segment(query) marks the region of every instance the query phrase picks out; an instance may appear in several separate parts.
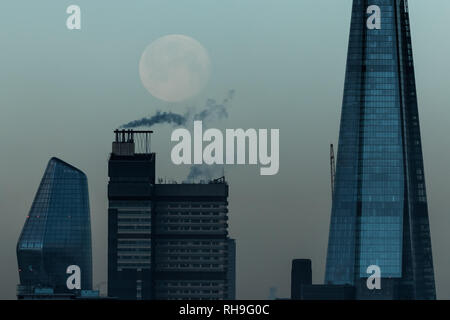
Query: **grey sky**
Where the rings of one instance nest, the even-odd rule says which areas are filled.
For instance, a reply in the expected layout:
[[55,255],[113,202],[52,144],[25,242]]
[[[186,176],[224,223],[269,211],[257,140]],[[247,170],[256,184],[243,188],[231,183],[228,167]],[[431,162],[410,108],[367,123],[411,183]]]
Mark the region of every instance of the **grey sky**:
[[[0,12],[0,151],[0,298],[14,299],[18,278],[15,245],[48,160],[54,155],[82,169],[89,178],[94,255],[94,283],[106,281],[107,231],[107,161],[113,136],[111,131],[123,123],[153,114],[156,110],[182,112],[190,106],[203,106],[207,98],[222,100],[230,89],[236,90],[228,119],[214,125],[219,128],[280,128],[280,173],[275,176],[260,176],[257,167],[247,166],[226,168],[230,187],[230,232],[237,241],[237,298],[267,298],[271,286],[279,287],[277,295],[287,297],[290,293],[290,261],[294,258],[312,258],[314,282],[323,282],[330,213],[329,142],[337,143],[352,0],[193,0],[189,1],[141,0],[132,1],[38,1],[4,0]],[[449,0],[409,0],[423,143],[438,299],[450,299],[450,260],[448,256],[450,217],[448,206],[450,173],[449,106],[450,64],[450,41],[448,37]],[[165,103],[152,97],[139,82],[138,64],[141,53],[149,43],[161,36],[174,33],[184,34],[196,39],[209,51],[212,67],[210,82],[198,96],[181,103]],[[189,168],[174,167],[170,162],[170,127],[155,127],[152,149],[157,153],[157,172],[160,177],[184,178]],[[67,5],[77,3],[82,9],[82,31],[68,31],[65,26]]]

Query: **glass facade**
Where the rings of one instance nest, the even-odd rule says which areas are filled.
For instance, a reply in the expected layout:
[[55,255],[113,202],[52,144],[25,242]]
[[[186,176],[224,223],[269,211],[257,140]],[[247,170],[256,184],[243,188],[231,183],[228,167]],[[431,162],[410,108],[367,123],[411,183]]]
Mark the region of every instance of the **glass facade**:
[[56,158],[52,158],[49,162],[30,210],[17,245],[17,254],[21,287],[33,288],[52,288],[54,293],[62,293],[68,291],[66,284],[67,278],[71,275],[66,273],[67,266],[78,265],[81,271],[81,290],[92,290],[92,264],[91,241],[90,212],[87,179],[84,173],[70,165]]
[[342,111],[335,183],[328,249],[325,281],[330,284],[348,284],[356,285],[369,276],[366,271],[370,265],[380,266],[382,279],[393,281],[393,298],[404,299],[435,299],[435,288],[421,143],[407,0],[354,0],[353,6]]

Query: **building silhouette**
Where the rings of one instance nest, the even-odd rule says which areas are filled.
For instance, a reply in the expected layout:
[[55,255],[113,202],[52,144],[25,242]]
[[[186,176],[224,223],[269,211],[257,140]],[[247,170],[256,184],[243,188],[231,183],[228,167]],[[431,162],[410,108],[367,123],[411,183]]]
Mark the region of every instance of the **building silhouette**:
[[[81,291],[85,293],[92,289],[92,260],[90,214],[87,178],[83,172],[59,159],[53,157],[49,162],[28,215],[17,244],[17,254],[20,282],[17,293],[19,299],[67,297],[81,295]],[[66,273],[67,267],[73,265],[79,266],[81,271],[81,286],[80,290],[69,290],[66,284],[67,278],[71,275]]]
[[[435,286],[423,162],[408,9],[407,0],[376,0],[370,1],[354,0],[353,4],[338,152],[325,278],[326,284],[355,286],[357,299],[436,299]],[[380,266],[382,290],[368,290],[366,283],[368,277],[367,268],[372,265]]]
[[155,183],[155,153],[150,152],[149,144],[151,131],[128,131],[115,131],[116,136],[109,161],[109,175],[108,196],[109,202],[108,221],[108,296],[123,299],[235,299],[235,242],[228,237],[228,186],[224,178],[205,183]]
[[109,179],[108,190],[109,207],[108,212],[108,296],[124,299],[150,299],[152,286],[152,213],[153,191],[155,180],[155,154],[145,150],[135,153],[135,144],[130,133],[122,134],[116,133],[116,139],[113,143],[108,168]]
[[312,261],[309,259],[292,259],[291,280],[291,296],[290,300],[355,300],[355,287],[351,285],[323,284],[312,284]]
[[292,261],[291,278],[291,300],[302,300],[302,286],[308,285],[312,285],[312,263],[310,259],[295,259]]

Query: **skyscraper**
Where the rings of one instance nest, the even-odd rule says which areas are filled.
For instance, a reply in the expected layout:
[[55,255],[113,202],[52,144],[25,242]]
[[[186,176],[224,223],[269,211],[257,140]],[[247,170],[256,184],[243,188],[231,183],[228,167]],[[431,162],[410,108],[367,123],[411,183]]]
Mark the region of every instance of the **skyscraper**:
[[[115,131],[116,135],[109,161],[109,173],[108,196],[109,203],[108,216],[108,296],[123,299],[151,299],[152,267],[152,224],[153,190],[155,182],[155,154],[149,151],[149,139],[151,132],[121,132]],[[142,135],[145,139],[144,147],[136,150],[135,139]]]
[[116,138],[109,161],[109,174],[108,197],[109,201],[108,224],[108,296],[124,299],[233,299],[235,294],[235,241],[228,238],[228,185],[223,178],[206,183],[155,183],[155,154],[150,152],[150,131],[128,131],[116,131]]
[[[407,0],[354,0],[353,4],[340,132],[336,174],[329,239],[325,280],[327,284],[349,284],[356,287],[357,299],[436,299],[435,287],[421,142],[409,19]],[[381,273],[381,290],[368,290],[366,283],[368,276],[367,270],[370,265],[379,266]]]
[[234,295],[234,242],[228,238],[228,185],[223,178],[207,183],[157,184],[155,189],[156,197],[154,232],[154,287],[155,299],[176,299],[215,300],[232,299]]
[[57,158],[52,158],[48,164],[17,244],[17,256],[19,269],[20,283],[18,287],[18,296],[38,294],[43,291],[58,294],[63,294],[71,292],[66,285],[67,278],[71,275],[66,273],[69,266],[74,265],[79,266],[81,273],[81,290],[92,290],[92,264],[90,214],[87,178],[83,172]]

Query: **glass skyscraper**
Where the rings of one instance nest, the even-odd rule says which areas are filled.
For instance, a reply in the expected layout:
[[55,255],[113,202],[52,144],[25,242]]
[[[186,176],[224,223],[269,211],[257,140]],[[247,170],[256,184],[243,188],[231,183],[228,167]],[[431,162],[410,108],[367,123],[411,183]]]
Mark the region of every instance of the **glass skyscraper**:
[[36,290],[49,289],[56,294],[69,292],[66,285],[67,278],[71,275],[66,273],[67,267],[73,265],[79,266],[81,271],[81,290],[92,290],[92,263],[90,213],[87,180],[85,174],[76,168],[56,158],[52,158],[49,162],[28,215],[17,245],[17,253],[20,281],[18,296],[25,294],[34,294]]
[[[436,297],[421,141],[407,0],[354,0],[353,4],[338,152],[327,258],[325,282],[329,284],[349,284],[356,287],[357,299],[435,299]],[[379,266],[381,273],[381,290],[368,290],[366,283],[370,274],[366,271],[370,265]]]

